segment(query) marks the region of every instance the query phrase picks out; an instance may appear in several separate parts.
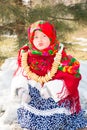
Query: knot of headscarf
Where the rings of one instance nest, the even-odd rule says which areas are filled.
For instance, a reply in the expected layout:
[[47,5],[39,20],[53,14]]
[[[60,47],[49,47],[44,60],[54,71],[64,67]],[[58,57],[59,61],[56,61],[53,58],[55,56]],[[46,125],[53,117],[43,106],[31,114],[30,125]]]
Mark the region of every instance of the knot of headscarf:
[[[30,53],[33,54],[41,55],[46,56],[53,55],[58,51],[59,43],[56,39],[56,31],[53,25],[47,21],[40,20],[32,24],[31,25],[28,30],[29,45]],[[50,46],[49,47],[45,49],[40,51],[41,50],[36,49],[36,48],[33,43],[33,41],[34,35],[36,30],[40,30],[41,31],[49,37],[50,41]]]

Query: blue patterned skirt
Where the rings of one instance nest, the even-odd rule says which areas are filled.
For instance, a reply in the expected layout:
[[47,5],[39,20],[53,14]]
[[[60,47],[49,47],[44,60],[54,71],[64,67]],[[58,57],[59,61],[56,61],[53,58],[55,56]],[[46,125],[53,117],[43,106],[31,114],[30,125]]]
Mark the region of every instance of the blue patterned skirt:
[[72,115],[68,113],[68,106],[66,110],[64,107],[64,103],[60,106],[51,98],[45,99],[41,97],[39,90],[38,90],[34,87],[29,86],[29,94],[31,97],[31,101],[27,104],[26,104],[18,109],[17,111],[18,119],[18,123],[22,126],[20,127],[25,128],[29,130],[76,130],[80,128],[85,128],[87,125],[87,120],[84,116],[84,113],[85,112],[81,111],[77,114],[76,113]]

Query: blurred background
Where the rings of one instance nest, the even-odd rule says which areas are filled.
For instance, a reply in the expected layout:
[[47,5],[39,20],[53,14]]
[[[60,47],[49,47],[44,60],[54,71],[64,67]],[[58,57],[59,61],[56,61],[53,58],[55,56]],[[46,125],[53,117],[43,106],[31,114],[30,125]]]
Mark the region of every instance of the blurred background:
[[80,60],[87,60],[87,0],[0,0],[0,67],[5,60],[6,59],[10,57],[16,57],[17,55],[18,49],[25,44],[28,43],[27,30],[30,24],[38,20],[48,20],[52,23],[53,23],[56,29],[57,33],[57,38],[60,42],[64,44],[66,48],[68,53],[71,54]]

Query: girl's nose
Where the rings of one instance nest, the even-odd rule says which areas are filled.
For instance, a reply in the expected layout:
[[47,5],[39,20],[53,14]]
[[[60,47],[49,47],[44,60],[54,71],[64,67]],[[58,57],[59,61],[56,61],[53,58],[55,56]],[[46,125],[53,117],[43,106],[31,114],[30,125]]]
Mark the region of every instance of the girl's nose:
[[39,37],[38,41],[41,42],[42,41],[42,37]]

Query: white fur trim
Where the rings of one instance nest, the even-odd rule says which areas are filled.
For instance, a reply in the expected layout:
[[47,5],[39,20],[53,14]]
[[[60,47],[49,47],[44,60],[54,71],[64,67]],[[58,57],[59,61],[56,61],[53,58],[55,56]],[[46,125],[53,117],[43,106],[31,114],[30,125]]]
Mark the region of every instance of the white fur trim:
[[56,113],[59,114],[63,114],[63,113],[67,115],[70,115],[70,113],[67,109],[63,108],[54,108],[50,110],[49,109],[47,110],[39,110],[31,106],[26,104],[22,104],[24,109],[28,110],[28,111],[33,113],[37,115],[48,116],[52,115]]
[[27,78],[21,75],[19,75],[17,76],[12,79],[11,88],[11,97],[15,97],[16,95],[16,90],[19,88],[25,88],[23,89],[28,90],[28,80],[26,79]]

